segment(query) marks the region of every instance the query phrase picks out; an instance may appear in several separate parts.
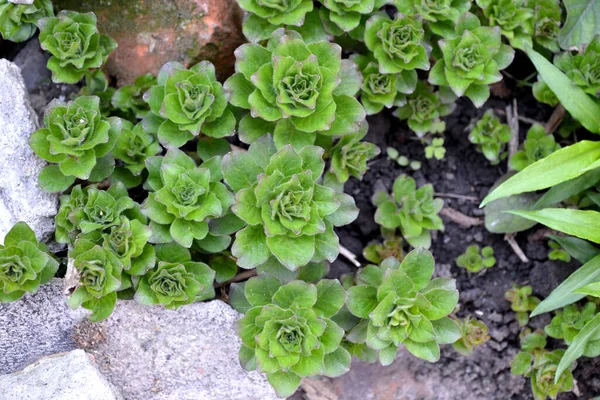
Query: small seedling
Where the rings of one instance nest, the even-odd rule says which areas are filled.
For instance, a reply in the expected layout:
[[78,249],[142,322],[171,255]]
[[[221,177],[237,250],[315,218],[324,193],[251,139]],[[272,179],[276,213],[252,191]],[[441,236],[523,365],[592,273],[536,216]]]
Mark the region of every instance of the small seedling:
[[483,322],[475,319],[469,316],[461,320],[456,320],[461,330],[462,335],[460,339],[454,343],[452,345],[455,350],[464,356],[468,356],[472,354],[475,347],[485,344],[490,338],[488,334],[488,330],[487,325]]
[[492,247],[487,246],[480,250],[479,245],[471,245],[466,249],[465,253],[459,256],[456,260],[457,265],[462,268],[465,268],[468,272],[477,273],[486,268],[491,268],[496,264],[496,260],[494,256],[494,251]]
[[507,153],[505,151],[506,145],[512,137],[513,133],[508,125],[501,123],[499,119],[494,115],[492,110],[488,110],[478,122],[473,127],[469,136],[470,142],[476,145],[478,150],[482,152],[492,165],[496,165],[507,157]]
[[568,263],[569,262],[571,261],[571,256],[562,247],[558,242],[551,240],[548,244],[551,250],[548,255],[549,260],[560,260]]
[[519,286],[513,283],[513,288],[508,290],[505,294],[505,299],[511,302],[511,309],[516,312],[518,322],[520,326],[526,326],[529,320],[529,313],[535,309],[540,302],[540,299],[531,295],[533,291],[532,286]]
[[425,155],[427,159],[436,158],[434,159],[440,160],[444,159],[446,152],[444,145],[444,138],[434,138],[431,142],[425,149]]

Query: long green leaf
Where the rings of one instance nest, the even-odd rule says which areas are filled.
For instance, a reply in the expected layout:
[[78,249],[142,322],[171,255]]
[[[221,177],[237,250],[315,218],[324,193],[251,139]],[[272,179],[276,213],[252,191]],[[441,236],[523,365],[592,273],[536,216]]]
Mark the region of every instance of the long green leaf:
[[559,243],[562,248],[572,257],[585,264],[600,253],[600,249],[599,249],[592,245],[587,241],[571,236],[563,236],[548,234],[547,236]]
[[559,184],[549,189],[536,203],[533,207],[533,209],[540,209],[552,206],[566,200],[573,196],[578,194],[596,185],[600,180],[600,168],[595,168],[597,169],[589,171],[578,177]]
[[581,176],[585,172],[581,171],[600,159],[600,141],[582,141],[568,147],[563,148],[536,162],[530,165],[522,171],[510,178],[498,187],[484,199],[480,206],[482,207],[494,200],[516,194],[544,189],[548,188]]
[[559,379],[563,372],[569,368],[572,363],[584,354],[586,347],[590,340],[595,340],[599,334],[600,336],[600,314],[598,314],[584,326],[584,327],[575,337],[564,354],[557,368],[555,379],[555,383],[558,383]]
[[539,304],[531,314],[532,317],[546,313],[576,302],[586,296],[583,294],[574,294],[573,291],[583,287],[591,283],[600,281],[600,254],[582,266],[572,274],[555,289],[554,289],[550,295]]
[[531,48],[526,48],[525,51],[533,63],[536,69],[546,83],[555,94],[567,111],[585,127],[591,132],[596,133],[600,133],[600,106],[593,101],[582,89],[574,85],[568,77],[549,61]]
[[587,210],[564,209],[558,208],[548,208],[535,211],[508,211],[508,212],[540,223],[558,231],[597,243],[600,243],[600,212]]
[[573,47],[581,48],[583,44],[587,44],[591,42],[593,38],[596,34],[600,34],[600,3],[596,0],[563,0],[565,6],[567,11],[567,16],[565,24],[559,34],[559,44],[564,49],[569,49]]

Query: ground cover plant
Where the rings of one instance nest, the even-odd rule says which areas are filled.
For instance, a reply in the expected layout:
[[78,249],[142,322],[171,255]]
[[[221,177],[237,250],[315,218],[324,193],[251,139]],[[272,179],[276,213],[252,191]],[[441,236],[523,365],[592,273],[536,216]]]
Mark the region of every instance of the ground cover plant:
[[[469,357],[493,336],[485,323],[463,308],[456,281],[435,267],[448,221],[470,228],[484,223],[489,233],[504,234],[520,259],[526,258],[514,235],[544,226],[544,259],[582,265],[549,293],[538,295],[530,285],[515,284],[502,290],[519,328],[521,350],[512,362],[512,373],[529,378],[534,399],[554,398],[575,388],[578,359],[600,357],[600,251],[592,244],[600,244],[600,146],[594,135],[600,133],[600,30],[591,22],[597,10],[581,0],[395,0],[345,1],[339,0],[237,1],[247,14],[242,27],[248,41],[235,51],[235,72],[222,82],[217,79],[219,66],[203,60],[189,66],[169,61],[157,73],[140,76],[133,84],[117,88],[102,69],[118,42],[103,34],[94,15],[65,10],[55,13],[50,1],[36,0],[31,5],[0,0],[0,34],[5,41],[24,42],[39,32],[40,47],[48,53],[53,82],[79,85],[79,93],[67,101],[55,100],[46,109],[42,127],[30,135],[30,147],[47,164],[37,179],[42,190],[61,194],[54,240],[67,248],[53,255],[23,222],[16,224],[0,246],[0,302],[15,301],[55,277],[61,265],[79,280],[68,299],[69,306],[89,309],[92,322],[109,318],[119,298],[172,309],[221,296],[243,315],[238,324],[241,366],[264,373],[280,398],[293,395],[305,378],[342,376],[349,371],[352,357],[389,366],[404,349],[417,358],[437,363],[447,347]],[[462,214],[444,203],[448,195],[423,178],[421,161],[440,170],[455,142],[449,122],[457,106],[474,110],[461,133],[471,153],[480,152],[476,168],[508,169],[481,202],[485,221]],[[474,281],[507,264],[506,253],[471,234],[457,254],[441,256],[454,267],[453,274]],[[528,129],[520,131],[516,106],[503,109],[490,105],[513,86],[555,110],[549,123],[521,117]],[[350,253],[342,239],[367,218],[376,227],[377,240]],[[380,114],[412,133],[409,138],[377,138],[371,134]],[[357,183],[387,160],[393,174],[390,184]],[[333,268],[342,256],[355,263],[344,276]],[[518,80],[507,70],[515,61],[531,75]],[[533,317],[553,312],[549,324],[532,329]],[[367,215],[357,205],[374,211]]]

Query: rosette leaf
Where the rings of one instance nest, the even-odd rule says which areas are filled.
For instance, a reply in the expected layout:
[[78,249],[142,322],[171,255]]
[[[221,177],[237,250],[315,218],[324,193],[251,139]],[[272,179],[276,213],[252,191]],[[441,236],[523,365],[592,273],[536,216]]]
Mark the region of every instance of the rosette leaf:
[[128,121],[123,121],[123,128],[116,142],[113,152],[115,158],[123,162],[123,167],[135,176],[139,176],[145,168],[145,161],[150,157],[160,153],[162,149],[154,135],[145,131],[141,122],[135,125]]
[[88,70],[99,68],[105,63],[110,53],[117,47],[117,43],[111,38],[98,32],[96,17],[94,13],[81,14],[76,12],[64,10],[59,13],[57,17],[44,18],[38,21],[40,32],[39,38],[42,49],[52,54],[47,66],[52,72],[52,81],[73,84],[80,81]]
[[441,101],[439,92],[434,92],[432,87],[423,82],[419,81],[416,89],[412,94],[408,95],[405,104],[398,108],[394,113],[400,120],[407,120],[409,128],[421,138],[428,133],[440,133],[444,131],[446,127],[446,123],[439,118],[448,115],[454,110],[455,103],[446,104]]
[[133,217],[139,216],[139,205],[129,197],[126,189],[122,183],[117,182],[107,190],[101,190],[94,186],[89,186],[82,189],[80,185],[75,186],[70,195],[63,195],[60,199],[61,205],[56,218],[56,240],[60,243],[73,243],[80,233],[87,234],[94,231],[103,232],[116,225],[121,225],[121,215]]
[[486,268],[490,268],[494,266],[496,262],[493,249],[491,247],[487,246],[480,250],[479,245],[470,245],[466,250],[464,254],[460,255],[456,260],[457,267],[465,268],[468,272],[477,273]]
[[392,1],[390,0],[318,0],[322,5],[320,10],[321,18],[328,24],[333,24],[343,32],[349,32],[359,27],[363,16],[370,14]]
[[44,128],[38,130],[31,135],[29,142],[30,146],[38,156],[59,166],[51,165],[42,170],[39,177],[40,185],[45,190],[56,192],[64,191],[74,182],[76,178],[98,182],[106,178],[112,171],[114,167],[114,160],[111,153],[122,128],[122,121],[118,118],[103,118],[99,108],[99,98],[95,96],[89,97],[80,97],[73,101],[66,103],[56,100],[51,103],[44,115]]
[[600,98],[600,35],[597,35],[585,49],[584,54],[572,54],[568,52],[563,53],[555,57],[554,64],[565,73],[574,84],[582,89],[587,93],[597,98]]
[[384,366],[393,363],[400,346],[404,345],[408,351],[417,357],[433,362],[437,361],[441,355],[439,345],[453,343],[461,337],[461,332],[456,322],[448,317],[458,303],[458,294],[454,279],[442,278],[431,279],[434,271],[434,258],[427,250],[421,248],[409,252],[402,263],[392,257],[383,261],[380,266],[370,265],[359,272],[357,277],[358,285],[348,289],[348,298],[346,304],[348,311],[363,320],[353,328],[348,337],[358,343],[366,343],[368,347],[379,351],[379,360]]
[[399,14],[393,20],[384,14],[376,14],[367,21],[365,29],[365,44],[373,54],[379,65],[379,71],[384,74],[400,73],[405,70],[429,70],[430,66],[427,52],[424,45],[424,33],[421,18],[417,16],[411,16]]
[[342,137],[330,151],[331,163],[330,170],[335,176],[340,183],[345,183],[351,175],[360,180],[368,169],[367,164],[368,161],[380,154],[380,150],[375,144],[360,141],[367,135],[368,125],[365,120],[364,126],[359,132]]
[[148,305],[162,305],[170,309],[176,309],[184,305],[213,298],[215,294],[213,284],[216,273],[204,263],[191,261],[169,262],[160,261],[156,267],[141,278],[134,299],[141,304]]
[[415,70],[405,70],[396,74],[383,74],[379,71],[379,67],[378,63],[365,56],[355,54],[351,58],[357,65],[363,76],[363,81],[360,94],[361,98],[361,102],[366,111],[367,115],[371,115],[379,113],[384,108],[390,108],[394,106],[402,106],[405,102],[405,94],[409,94],[413,92],[417,85],[418,78]]
[[560,50],[558,39],[561,26],[561,19],[562,11],[558,0],[528,0],[527,7],[534,10],[534,24],[533,37],[535,42],[541,46],[555,53]]
[[506,159],[507,155],[505,151],[506,145],[512,137],[513,133],[509,126],[500,122],[500,121],[494,114],[492,110],[488,110],[474,126],[469,135],[469,141],[477,146],[478,150],[482,152],[492,165],[497,165],[502,160]]
[[273,32],[276,28],[285,25],[296,26],[301,27],[305,22],[307,13],[311,12],[314,9],[313,0],[239,0],[238,5],[244,10],[252,14],[244,20],[243,27],[244,34],[252,41],[258,41],[253,39],[257,35],[256,31],[259,26],[265,30]]
[[471,355],[475,347],[485,344],[490,338],[487,325],[482,321],[471,318],[471,316],[467,316],[465,319],[457,321],[462,334],[461,338],[452,345],[454,349],[462,355],[467,356]]
[[[567,345],[571,344],[575,338],[588,322],[592,320],[597,315],[597,306],[592,302],[588,302],[581,308],[574,304],[567,305],[561,310],[557,311],[550,324],[545,327],[545,332],[551,337],[557,339],[563,339]],[[600,355],[600,338],[588,341],[585,345],[585,349],[582,354],[588,357],[596,357]]]
[[49,253],[47,247],[42,243],[38,242],[34,233],[25,222],[17,222],[4,237],[4,244],[0,246],[0,303],[5,303],[17,300],[27,293],[35,293],[40,285],[48,283],[57,272],[59,264]]
[[240,364],[247,370],[257,370],[266,374],[269,382],[274,388],[279,397],[291,396],[299,386],[302,378],[323,375],[330,377],[337,377],[349,371],[351,357],[347,350],[340,346],[345,331],[331,319],[344,306],[345,292],[338,280],[322,280],[316,286],[299,280],[283,285],[274,277],[253,277],[238,290],[243,291],[246,308],[245,316],[238,322],[238,331],[242,341],[240,352]]
[[354,97],[360,88],[361,76],[354,63],[348,60],[341,60],[341,46],[324,41],[307,44],[297,32],[278,29],[265,47],[257,44],[245,44],[236,50],[236,73],[225,82],[225,88],[231,94],[230,101],[232,105],[251,111],[240,121],[239,136],[244,143],[251,143],[268,133],[272,133],[278,148],[290,143],[296,148],[313,144],[318,133],[330,136],[339,136],[356,132],[365,117],[365,110]]
[[131,117],[128,119],[142,119],[150,112],[150,108],[143,98],[144,93],[157,84],[157,80],[155,76],[151,74],[145,74],[138,77],[132,85],[127,85],[123,86],[114,92],[111,101],[113,107]]
[[236,193],[233,212],[248,225],[237,233],[231,253],[238,258],[238,266],[248,269],[254,268],[266,263],[270,258],[293,271],[312,262],[333,261],[337,258],[339,240],[333,229],[334,226],[343,226],[353,221],[359,213],[351,196],[336,191],[317,183],[324,170],[323,149],[315,146],[306,146],[298,153],[289,144],[277,152],[270,134],[250,145],[249,152],[233,151],[225,156],[222,165],[225,181]]
[[115,254],[110,250],[85,239],[81,238],[75,242],[73,249],[69,251],[69,260],[79,278],[78,286],[68,300],[69,306],[74,309],[82,307],[93,311],[89,319],[95,322],[107,319],[115,308],[117,297],[117,291],[124,290],[131,286],[131,280],[123,279],[122,272],[123,266]]
[[513,47],[524,49],[525,46],[532,46],[532,36],[534,33],[534,17],[535,13],[532,8],[527,7],[527,0],[474,0],[482,12],[490,27],[499,27],[501,32],[509,41]]
[[210,235],[208,222],[224,216],[233,203],[233,196],[221,182],[222,176],[220,169],[221,157],[215,157],[198,167],[194,161],[183,152],[177,149],[170,149],[164,157],[150,157],[145,161],[149,172],[149,178],[146,184],[151,191],[142,206],[142,211],[151,221],[153,236],[150,240],[151,243],[169,243],[173,240],[182,246],[188,248],[196,241],[204,240]]
[[517,171],[520,171],[524,169],[529,165],[534,163],[544,158],[561,148],[560,144],[556,143],[554,136],[551,134],[547,135],[545,129],[541,124],[536,124],[531,127],[527,133],[527,137],[523,145],[523,149],[515,153],[509,162],[509,167]]
[[37,29],[36,23],[43,18],[54,16],[53,6],[51,0],[35,0],[30,4],[19,4],[13,3],[7,0],[0,0],[0,35],[3,39],[15,42],[23,42],[33,37]]
[[456,37],[438,41],[443,57],[436,62],[429,75],[429,83],[442,87],[449,87],[456,96],[467,96],[477,108],[483,105],[490,95],[489,85],[501,81],[503,76],[499,72],[510,64],[514,57],[514,50],[509,46],[502,44],[500,28],[482,27],[477,17],[470,13],[467,13],[460,18],[456,28]]
[[417,189],[415,179],[402,175],[395,180],[393,187],[393,195],[385,192],[377,192],[373,198],[373,202],[377,207],[374,220],[384,228],[393,230],[400,228],[403,236],[410,245],[414,247],[422,246],[428,249],[431,245],[431,230],[444,230],[443,222],[438,214],[443,207],[443,200],[434,198],[433,186],[429,184]]
[[219,138],[232,135],[235,129],[236,120],[232,112],[227,108],[228,96],[224,90],[222,84],[216,80],[214,65],[207,61],[203,61],[188,69],[178,62],[170,62],[163,66],[158,75],[157,84],[153,86],[145,93],[143,98],[150,105],[151,113],[147,114],[144,120],[145,126],[153,133],[157,133],[159,141],[167,147],[180,147],[201,133],[211,137]]
[[455,33],[455,27],[461,16],[468,12],[471,6],[471,0],[394,0],[394,4],[397,8],[399,12],[408,15],[420,15],[425,22],[425,27],[435,34],[444,38],[452,38]]

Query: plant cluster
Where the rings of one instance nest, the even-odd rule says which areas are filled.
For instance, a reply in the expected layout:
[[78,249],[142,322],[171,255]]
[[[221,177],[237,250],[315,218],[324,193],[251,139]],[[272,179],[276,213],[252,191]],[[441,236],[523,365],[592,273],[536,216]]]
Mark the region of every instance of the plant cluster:
[[469,141],[477,146],[477,149],[482,152],[485,157],[492,165],[496,165],[506,158],[507,154],[505,151],[506,145],[512,137],[513,133],[508,125],[501,123],[499,119],[494,114],[492,110],[488,110],[475,124],[472,128],[469,135]]
[[453,348],[462,355],[467,356],[472,355],[474,348],[485,344],[490,339],[487,326],[483,321],[477,320],[468,315],[465,319],[457,320],[462,335],[461,338],[452,344]]
[[514,283],[512,288],[506,291],[505,295],[505,299],[511,303],[511,308],[515,313],[520,326],[526,326],[529,320],[529,313],[535,309],[540,302],[539,298],[532,296],[533,290],[531,286],[519,286]]
[[466,250],[464,254],[460,255],[456,260],[456,264],[460,267],[465,269],[469,272],[473,273],[477,273],[481,271],[485,268],[492,268],[496,263],[496,259],[494,256],[494,250],[489,246],[480,249],[478,245],[470,245]]

